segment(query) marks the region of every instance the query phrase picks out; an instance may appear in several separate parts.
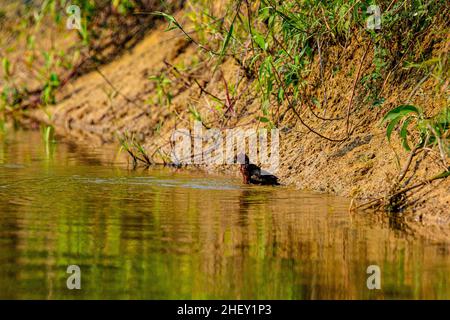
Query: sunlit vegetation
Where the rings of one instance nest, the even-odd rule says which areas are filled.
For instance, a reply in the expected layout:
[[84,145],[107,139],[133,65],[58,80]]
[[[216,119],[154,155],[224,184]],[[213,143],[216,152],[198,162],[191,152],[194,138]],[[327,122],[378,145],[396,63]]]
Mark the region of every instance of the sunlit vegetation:
[[[141,39],[146,31],[153,26],[151,16],[136,14],[138,12],[149,12],[159,9],[169,9],[177,1],[169,1],[158,3],[135,0],[100,1],[84,0],[66,1],[46,0],[42,2],[27,2],[27,4],[19,4],[6,8],[12,13],[17,12],[19,19],[14,15],[8,16],[6,11],[0,16],[2,27],[2,36],[0,53],[2,65],[0,77],[0,109],[2,116],[40,107],[45,107],[56,103],[56,92],[74,78],[88,71],[96,70],[98,66],[109,61]],[[66,29],[67,19],[75,15],[75,11],[69,10],[70,6],[76,6],[80,9],[79,20],[79,28],[71,30]],[[24,56],[19,56],[15,53],[18,48],[25,51]]]
[[[274,121],[280,121],[280,115],[273,106],[277,104],[285,104],[288,99],[297,102],[292,108],[298,108],[302,101],[302,92],[308,84],[307,79],[314,58],[321,55],[321,49],[336,45],[344,47],[357,37],[363,37],[375,51],[373,62],[375,67],[373,72],[358,79],[369,92],[368,97],[372,106],[380,106],[385,98],[379,95],[384,81],[397,69],[403,67],[433,69],[432,65],[440,65],[440,74],[435,75],[444,81],[443,58],[426,62],[428,48],[422,48],[418,38],[433,27],[433,22],[442,21],[445,10],[445,1],[414,1],[410,3],[392,1],[364,2],[358,0],[325,2],[321,1],[285,1],[281,2],[272,0],[250,1],[239,0],[231,1],[222,16],[214,16],[209,9],[212,5],[206,1],[199,0],[190,2],[200,10],[190,16],[196,27],[194,35],[185,30],[175,17],[165,13],[158,13],[169,21],[169,29],[180,28],[188,38],[220,63],[225,56],[234,58],[253,76],[257,78],[258,89],[263,95],[262,111]],[[372,30],[365,26],[371,15],[368,7],[377,4],[382,12],[382,29]]]
[[[410,105],[403,105],[389,111],[383,119],[383,122],[389,122],[386,133],[387,138],[389,141],[394,130],[399,124],[399,134],[402,145],[405,150],[409,152],[409,156],[404,166],[387,197],[385,206],[387,210],[396,212],[401,210],[406,204],[406,193],[437,180],[446,178],[450,176],[450,168],[448,161],[450,154],[450,109],[446,108],[440,113],[432,117],[427,118],[420,108]],[[410,171],[416,171],[419,163],[424,159],[427,154],[433,155],[436,162],[440,164],[442,172],[424,181],[412,186],[408,186],[409,183],[404,181]],[[415,168],[411,168],[413,160],[418,157],[422,158],[417,160]]]

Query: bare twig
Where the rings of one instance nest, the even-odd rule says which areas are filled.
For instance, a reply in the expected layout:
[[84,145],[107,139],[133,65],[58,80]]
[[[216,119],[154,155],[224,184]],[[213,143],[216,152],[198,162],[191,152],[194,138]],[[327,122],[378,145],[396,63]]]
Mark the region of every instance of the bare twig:
[[273,68],[275,72],[276,78],[280,86],[282,86],[284,91],[285,91],[287,100],[288,100],[288,105],[289,109],[291,109],[300,121],[308,130],[322,138],[329,141],[334,142],[340,142],[344,141],[348,138],[347,137],[343,139],[335,139],[327,137],[317,131],[308,125],[303,119],[294,106],[292,102],[287,93],[287,91],[284,85],[278,72],[278,71],[273,64],[273,62],[271,62]]
[[356,78],[355,78],[352,91],[351,97],[349,103],[347,107],[347,118],[346,122],[347,130],[347,136],[349,136],[351,132],[350,129],[350,115],[356,88],[360,75],[364,61],[368,52],[369,47],[371,43],[369,42],[368,42],[359,66]]
[[402,181],[406,175],[408,171],[414,157],[415,156],[418,149],[418,145],[416,145],[410,153],[409,157],[397,179],[397,181],[396,185]]
[[[450,176],[450,167],[446,169],[448,170],[437,175],[419,183],[409,187],[401,189],[402,190],[397,191],[390,195],[389,194],[389,199],[392,199],[407,193],[418,188],[422,187],[435,181],[447,178]],[[357,209],[363,209],[376,206],[378,207],[382,204],[385,199],[383,196],[382,198],[380,198],[374,199],[357,207]]]

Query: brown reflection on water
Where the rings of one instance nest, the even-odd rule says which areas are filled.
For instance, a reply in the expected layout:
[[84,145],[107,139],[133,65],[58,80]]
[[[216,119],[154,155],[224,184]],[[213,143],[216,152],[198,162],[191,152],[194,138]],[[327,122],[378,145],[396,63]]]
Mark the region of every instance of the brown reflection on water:
[[[447,274],[450,269],[449,244],[429,242],[409,235],[398,223],[380,221],[369,215],[347,213],[348,202],[344,199],[302,192],[284,187],[277,188],[243,187],[237,179],[162,169],[130,171],[123,165],[113,164],[116,149],[91,150],[61,143],[45,145],[38,133],[11,132],[5,136],[0,136],[0,298],[29,298],[68,299],[72,298],[117,299],[195,298],[254,299],[317,299],[450,298],[450,289]],[[82,291],[66,290],[66,267],[71,264],[80,265],[82,272]],[[382,290],[368,291],[366,268],[372,264],[380,265],[382,273]]]

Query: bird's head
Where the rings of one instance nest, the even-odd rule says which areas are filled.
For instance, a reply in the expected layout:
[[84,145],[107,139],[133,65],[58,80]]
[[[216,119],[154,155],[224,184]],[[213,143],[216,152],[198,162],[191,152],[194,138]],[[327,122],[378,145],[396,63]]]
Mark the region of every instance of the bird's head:
[[239,153],[235,158],[235,163],[242,164],[240,165],[245,165],[250,164],[250,161],[248,157],[245,153]]

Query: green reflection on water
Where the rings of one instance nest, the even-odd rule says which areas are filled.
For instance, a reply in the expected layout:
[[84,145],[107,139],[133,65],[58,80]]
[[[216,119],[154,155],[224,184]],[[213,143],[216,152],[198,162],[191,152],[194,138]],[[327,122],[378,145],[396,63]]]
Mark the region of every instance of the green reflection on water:
[[[319,299],[450,298],[448,275],[450,269],[449,244],[429,242],[409,236],[396,225],[376,221],[369,216],[347,213],[347,200],[301,192],[284,187],[276,188],[243,187],[236,178],[209,176],[197,173],[160,169],[130,171],[123,165],[112,162],[117,149],[92,149],[61,143],[51,146],[43,142],[39,133],[19,131],[0,136],[0,298],[22,299],[27,298],[64,299],[81,298],[104,299],[218,299]],[[382,290],[369,291],[366,286],[366,268],[373,263],[382,269]],[[78,264],[82,270],[81,290],[66,289],[67,265]]]

